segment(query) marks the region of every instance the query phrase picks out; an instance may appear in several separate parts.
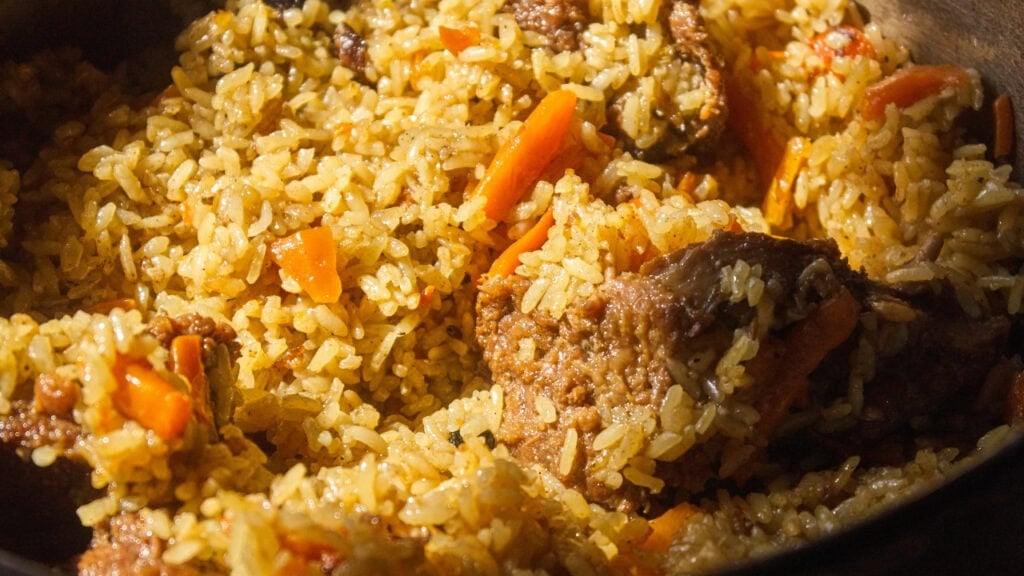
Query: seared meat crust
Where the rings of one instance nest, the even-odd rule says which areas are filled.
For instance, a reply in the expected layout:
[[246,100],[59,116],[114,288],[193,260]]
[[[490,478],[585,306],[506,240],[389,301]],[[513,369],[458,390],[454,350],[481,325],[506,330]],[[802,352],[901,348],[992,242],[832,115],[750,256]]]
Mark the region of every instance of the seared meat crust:
[[579,47],[579,38],[585,28],[587,21],[587,3],[582,0],[508,0],[503,8],[513,15],[521,29],[536,32],[546,37],[550,48],[555,52],[572,51]]
[[[975,390],[1004,350],[1010,325],[1005,316],[973,319],[904,299],[896,292],[850,269],[832,241],[799,242],[750,233],[718,233],[709,240],[651,261],[637,273],[624,273],[603,283],[592,298],[571,307],[559,320],[536,310],[524,312],[519,306],[530,280],[517,276],[487,279],[478,296],[477,336],[494,379],[505,390],[505,410],[498,439],[508,445],[515,456],[543,466],[590,499],[627,510],[645,504],[647,493],[629,482],[613,488],[599,481],[596,471],[602,452],[593,448],[594,438],[614,421],[613,413],[626,407],[660,407],[670,386],[680,382],[679,368],[698,351],[712,349],[719,355],[729,348],[738,329],[760,343],[758,353],[745,364],[752,381],[736,397],[759,410],[763,420],[752,427],[748,441],[759,453],[777,436],[779,424],[790,408],[815,400],[823,406],[846,395],[850,351],[859,334],[856,328],[860,314],[879,308],[901,310],[909,344],[878,363],[878,375],[866,385],[864,410],[857,426],[836,439],[851,446],[889,434],[912,419],[948,410],[965,391]],[[673,462],[658,462],[656,473],[671,491],[697,492],[720,473],[724,439],[711,435]],[[727,290],[722,271],[740,261],[759,267],[769,313]],[[578,438],[576,457],[567,473],[561,451],[571,430]],[[538,406],[550,401],[556,408],[557,420],[545,422]],[[683,385],[695,402],[709,402],[708,391]],[[845,303],[847,321],[833,327],[835,303]],[[741,480],[751,473],[749,466],[729,472]],[[795,371],[785,363],[807,364],[806,356],[821,358]],[[814,339],[833,339],[826,347],[814,346]]]

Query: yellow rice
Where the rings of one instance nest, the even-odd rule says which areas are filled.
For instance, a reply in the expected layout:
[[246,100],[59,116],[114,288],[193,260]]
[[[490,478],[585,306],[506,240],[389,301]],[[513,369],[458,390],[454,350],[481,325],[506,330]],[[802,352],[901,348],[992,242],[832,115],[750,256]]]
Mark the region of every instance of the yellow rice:
[[[615,572],[617,559],[647,533],[646,519],[593,505],[547,472],[513,460],[504,445],[489,446],[502,421],[503,390],[490,384],[474,340],[474,282],[494,258],[492,227],[470,185],[545,92],[565,87],[578,94],[585,138],[603,125],[606,98],[635,78],[625,133],[638,140],[665,129],[649,106],[660,87],[649,80],[671,42],[656,17],[662,3],[592,0],[584,50],[555,54],[492,0],[413,3],[365,0],[344,11],[315,0],[280,11],[253,0],[236,0],[194,22],[178,39],[179,60],[162,95],[125,96],[112,79],[86,66],[85,81],[104,87],[91,113],[62,123],[30,169],[0,165],[0,245],[23,250],[0,264],[0,415],[40,373],[57,373],[82,387],[73,415],[87,436],[72,452],[92,468],[91,483],[105,494],[77,510],[82,523],[93,527],[120,513],[136,511],[165,546],[162,561],[210,573],[271,574],[300,557],[284,536],[328,542],[344,550],[351,573],[380,573],[385,559],[429,573]],[[780,142],[797,135],[810,139],[811,153],[795,182],[795,226],[773,231],[748,193],[756,179],[749,159],[727,135],[706,167],[687,157],[656,165],[617,150],[593,183],[572,172],[534,186],[509,219],[513,236],[550,208],[556,221],[542,249],[524,255],[516,273],[533,280],[521,306],[557,317],[628,263],[638,244],[669,253],[736,223],[747,230],[835,238],[851,265],[887,282],[951,279],[964,311],[975,316],[987,293],[1003,294],[1010,314],[1021,312],[1024,276],[1000,263],[1024,254],[1020,228],[1023,192],[979,145],[962,146],[952,124],[960,110],[981,105],[979,80],[868,122],[855,112],[864,89],[908,62],[908,52],[869,23],[864,29],[879,58],[840,57],[833,66],[842,76],[809,74],[819,62],[805,40],[855,16],[845,0],[705,0],[700,8],[727,71],[749,70],[752,57],[765,64],[751,79],[770,131]],[[925,449],[903,467],[867,469],[854,457],[835,469],[781,480],[766,493],[716,495],[672,543],[669,572],[703,572],[828,534],[941,480],[962,454]],[[144,357],[162,370],[169,352],[143,333],[150,318],[195,312],[232,326],[241,345],[234,382],[241,402],[215,440],[190,427],[180,439],[166,441],[113,409],[111,364],[118,353]],[[651,474],[655,461],[672,461],[715,435],[727,439],[721,474],[728,475],[752,455],[742,440],[758,414],[740,395],[757,342],[738,332],[729,351],[711,368],[718,386],[710,401],[696,403],[683,385],[672,386],[663,405],[614,413],[595,440],[606,485],[636,484],[657,492],[664,483]],[[333,230],[343,291],[338,303],[318,304],[305,297],[296,279],[270,265],[269,242],[317,222]],[[866,317],[847,399],[822,416],[838,429],[859,413],[863,381],[889,329]],[[330,35],[341,22],[360,32],[368,43],[368,84],[339,64]],[[757,307],[764,289],[759,268],[740,261],[723,275],[723,290]],[[442,48],[438,26],[476,27],[482,39],[457,56]],[[944,246],[933,264],[913,261],[932,233],[941,233]],[[90,314],[91,306],[131,297],[139,309]],[[577,437],[566,436],[558,468],[571,470]],[[42,446],[29,456],[42,467],[61,455],[54,446]],[[558,419],[555,404],[541,400],[535,408],[546,423]],[[677,190],[689,170],[700,175],[692,196]],[[616,204],[606,200],[627,185],[637,201]],[[837,503],[822,498],[822,484],[844,497]],[[740,531],[738,517],[757,529]]]

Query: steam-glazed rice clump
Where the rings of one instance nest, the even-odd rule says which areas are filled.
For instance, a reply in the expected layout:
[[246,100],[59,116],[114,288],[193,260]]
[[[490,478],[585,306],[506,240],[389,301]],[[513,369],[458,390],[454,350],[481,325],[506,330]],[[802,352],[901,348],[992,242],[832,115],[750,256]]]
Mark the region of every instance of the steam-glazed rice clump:
[[[106,74],[68,53],[48,54],[1,71],[0,108],[25,121],[0,149],[0,444],[43,476],[70,465],[59,490],[80,496],[75,520],[93,529],[92,544],[76,561],[84,575],[157,569],[165,573],[700,573],[827,534],[939,481],[983,446],[996,446],[1024,411],[1020,359],[1010,354],[1024,295],[1021,188],[956,123],[962,112],[982,105],[978,74],[952,66],[918,66],[846,2],[725,0],[353,2],[236,0],[193,21],[177,38],[178,61],[157,93],[134,91],[125,73]],[[45,506],[49,495],[34,488],[25,497]],[[76,98],[56,97],[56,86],[74,86]]]

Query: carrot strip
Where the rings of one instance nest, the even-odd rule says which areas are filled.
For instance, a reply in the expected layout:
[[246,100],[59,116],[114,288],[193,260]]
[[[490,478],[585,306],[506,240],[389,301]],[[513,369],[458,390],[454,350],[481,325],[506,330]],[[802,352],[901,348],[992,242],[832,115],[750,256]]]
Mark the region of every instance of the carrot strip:
[[768,131],[761,120],[755,100],[746,93],[738,80],[727,75],[725,83],[726,95],[729,105],[727,124],[733,133],[752,156],[760,177],[763,189],[767,189],[776,170],[784,154],[784,147]]
[[452,28],[444,26],[439,26],[439,34],[441,42],[448,51],[457,56],[465,49],[476,44],[480,38],[480,32],[476,27],[456,28]]
[[209,410],[209,389],[202,361],[202,339],[198,334],[178,335],[172,340],[170,350],[171,359],[170,368],[189,382],[193,409],[199,421],[207,424],[212,421]]
[[512,274],[520,262],[520,255],[535,250],[541,247],[547,239],[547,235],[554,222],[553,212],[549,209],[534,226],[533,226],[520,238],[514,242],[504,251],[498,257],[493,263],[488,273],[489,275],[508,276]]
[[270,244],[271,259],[286,272],[297,280],[301,288],[317,303],[333,303],[339,299],[342,289],[336,262],[336,245],[330,228],[323,226],[299,231]]
[[727,232],[739,233],[746,232],[742,224],[734,214],[730,214],[727,223],[721,229]]
[[584,141],[582,121],[572,120],[564,135],[557,151],[536,180],[555,181],[563,175],[567,170],[571,169],[583,179],[589,181],[597,177],[592,168],[587,164],[588,160],[600,160],[594,163],[603,169],[608,164],[609,156],[614,147],[614,137],[609,145],[608,136],[599,132],[598,137],[604,149],[593,150],[589,149]]
[[648,522],[652,530],[639,546],[641,549],[652,552],[663,552],[668,550],[673,538],[684,526],[688,520],[700,511],[700,509],[684,501]]
[[636,272],[640,270],[646,263],[652,260],[660,255],[660,251],[652,244],[639,244],[632,249],[629,253],[629,257],[628,270]]
[[994,129],[993,157],[997,159],[1007,157],[1011,155],[1015,135],[1012,103],[1008,94],[1003,93],[993,101]]
[[700,182],[700,177],[695,173],[687,170],[681,177],[675,188],[676,193],[681,194],[690,204],[696,204],[697,200],[695,196],[695,192]]
[[777,168],[768,190],[763,199],[762,210],[766,221],[774,227],[787,227],[786,223],[791,223],[791,218],[793,206],[793,190],[796,178],[800,169],[810,154],[810,141],[802,137],[793,137],[788,142],[782,159]]
[[778,366],[778,371],[763,395],[759,398],[758,407],[760,419],[754,427],[763,439],[772,435],[794,402],[807,393],[808,377],[825,358],[827,354],[846,340],[853,332],[859,321],[860,305],[849,291],[843,287],[841,292],[822,303],[803,320],[795,325],[785,339],[784,352]]
[[475,194],[483,194],[486,198],[485,214],[492,220],[500,221],[506,218],[512,208],[541,175],[547,165],[555,158],[572,119],[577,100],[576,94],[568,90],[558,90],[547,95],[526,119],[516,135],[499,149],[476,188]]
[[948,87],[957,87],[969,82],[971,78],[966,69],[951,65],[929,66],[919,65],[905,68],[867,88],[861,107],[861,114],[865,120],[873,120],[882,116],[889,104],[893,104],[899,108],[905,108]]
[[432,285],[427,285],[421,292],[418,307],[419,309],[423,310],[428,309],[436,293],[436,287]]
[[116,410],[126,417],[136,421],[143,426],[154,431],[161,439],[168,441],[179,437],[184,430],[191,415],[191,401],[187,395],[177,390],[146,361],[118,354],[112,369],[117,385],[111,397]]

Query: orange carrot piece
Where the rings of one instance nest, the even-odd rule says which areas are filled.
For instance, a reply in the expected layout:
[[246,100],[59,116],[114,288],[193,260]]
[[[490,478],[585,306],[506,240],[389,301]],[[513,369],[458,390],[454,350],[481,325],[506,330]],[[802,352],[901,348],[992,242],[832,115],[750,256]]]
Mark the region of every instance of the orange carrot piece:
[[761,416],[755,427],[761,438],[768,438],[773,434],[794,402],[807,393],[808,377],[825,358],[827,354],[847,339],[856,328],[860,315],[860,305],[849,291],[844,288],[838,294],[823,302],[804,319],[795,325],[785,339],[784,352],[778,364],[778,370],[769,386],[758,400],[758,410]]
[[755,99],[748,95],[738,80],[726,75],[725,80],[726,96],[729,103],[729,113],[727,123],[733,133],[753,157],[763,188],[767,189],[776,170],[784,154],[784,147],[768,131],[761,120]]
[[614,137],[598,132],[596,137],[600,144],[592,149],[585,141],[583,130],[583,122],[574,118],[570,122],[557,151],[540,174],[534,181],[541,180],[552,182],[556,181],[564,175],[567,170],[572,170],[585,181],[592,182],[598,178],[600,173],[607,165],[614,147]]
[[520,256],[524,253],[532,251],[541,247],[547,239],[547,235],[554,222],[553,212],[549,209],[523,236],[511,244],[493,263],[488,273],[490,275],[508,276],[512,274],[520,262]]
[[660,251],[652,244],[638,245],[629,252],[629,258],[628,269],[635,272],[640,270],[646,263],[652,260],[660,255]]
[[209,410],[209,396],[208,385],[202,361],[202,339],[199,335],[191,334],[177,336],[172,340],[170,350],[171,370],[186,379],[190,385],[190,394],[194,411],[199,421],[207,424],[212,421]]
[[651,531],[643,542],[638,547],[650,552],[662,552],[667,551],[674,537],[685,525],[688,520],[700,511],[700,509],[688,503],[684,502],[675,506],[649,522]]
[[[825,69],[830,69],[834,58],[838,57],[863,56],[873,59],[877,58],[876,52],[871,42],[861,30],[848,25],[834,27],[809,39],[809,45],[821,58]],[[846,38],[840,47],[834,47],[837,34]]]
[[442,43],[448,51],[457,56],[465,49],[478,43],[480,36],[480,32],[476,27],[452,28],[444,26],[439,26],[439,35]]
[[538,180],[542,179],[552,181],[564,174],[566,170],[573,169],[578,174],[586,158],[595,156],[586,147],[583,141],[582,128],[582,122],[571,122],[559,144],[558,149],[539,176]]
[[994,129],[993,158],[999,158],[1009,157],[1012,151],[1015,135],[1012,103],[1008,94],[1003,93],[993,101]]
[[483,194],[486,198],[485,214],[492,220],[501,221],[507,217],[512,208],[541,175],[545,168],[557,155],[573,116],[577,100],[576,94],[568,90],[558,90],[547,95],[526,119],[516,135],[499,149],[476,188],[475,194]]
[[287,273],[296,279],[303,290],[307,292],[315,303],[333,303],[339,299],[342,289],[341,282],[336,263],[336,245],[330,228],[323,226],[298,231],[289,236],[280,239],[270,244],[270,251],[273,261]]
[[955,87],[970,82],[970,74],[963,68],[951,65],[928,66],[918,65],[903,69],[867,88],[861,107],[861,114],[865,120],[873,120],[883,116],[888,105],[893,104],[899,108],[905,108],[948,87]]
[[184,430],[191,415],[191,402],[188,396],[176,389],[146,361],[118,354],[112,369],[117,385],[111,397],[116,410],[126,417],[136,421],[143,426],[154,431],[161,439],[168,441],[179,437]]
[[791,223],[793,199],[793,190],[796,178],[800,169],[810,154],[810,141],[802,137],[793,137],[788,142],[782,159],[777,168],[768,190],[763,199],[762,210],[766,221],[772,226],[785,228],[787,223]]
[[697,200],[694,194],[700,182],[700,177],[695,173],[687,170],[681,177],[675,188],[676,193],[680,194],[689,202],[693,204],[697,204]]
[[738,233],[746,232],[742,224],[734,214],[730,214],[726,225],[721,229],[727,232]]
[[432,285],[427,285],[421,292],[418,307],[419,309],[424,310],[428,308],[433,300],[436,291],[436,287]]

